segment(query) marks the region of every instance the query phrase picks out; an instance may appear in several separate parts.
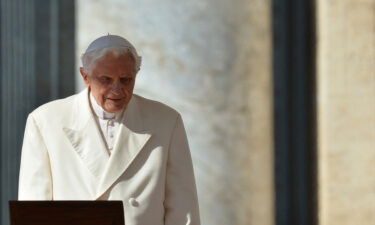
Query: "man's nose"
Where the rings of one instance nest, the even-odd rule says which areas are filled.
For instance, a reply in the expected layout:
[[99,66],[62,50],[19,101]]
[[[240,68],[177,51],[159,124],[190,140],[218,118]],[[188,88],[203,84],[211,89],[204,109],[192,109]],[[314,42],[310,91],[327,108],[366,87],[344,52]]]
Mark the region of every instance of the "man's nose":
[[121,88],[122,90],[121,86],[121,82],[118,80],[114,80],[114,81],[111,86],[111,91],[113,94],[120,95],[121,93]]

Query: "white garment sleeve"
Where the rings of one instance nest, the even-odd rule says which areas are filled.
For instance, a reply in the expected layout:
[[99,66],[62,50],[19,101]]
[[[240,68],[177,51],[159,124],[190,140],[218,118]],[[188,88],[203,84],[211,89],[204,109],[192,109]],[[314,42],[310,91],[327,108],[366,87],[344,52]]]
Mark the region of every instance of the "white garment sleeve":
[[19,181],[18,200],[52,200],[52,182],[50,166],[50,162],[46,146],[42,137],[39,129],[31,113],[27,119],[22,149]]
[[191,156],[183,123],[180,115],[178,115],[172,136],[169,148],[169,152],[167,166],[166,188],[164,205],[165,209],[165,225],[199,225],[200,223],[198,200],[194,175]]

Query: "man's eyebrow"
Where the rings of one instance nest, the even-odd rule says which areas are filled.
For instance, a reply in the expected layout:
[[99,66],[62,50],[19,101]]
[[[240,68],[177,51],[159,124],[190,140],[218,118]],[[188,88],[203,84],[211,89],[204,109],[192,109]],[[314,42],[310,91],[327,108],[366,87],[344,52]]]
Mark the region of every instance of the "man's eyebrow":
[[125,73],[127,74],[122,74],[121,73],[120,78],[126,78],[127,77],[132,78],[133,76],[133,74],[129,73]]
[[106,76],[107,77],[112,77],[108,74],[104,73],[101,73],[96,75],[98,77]]

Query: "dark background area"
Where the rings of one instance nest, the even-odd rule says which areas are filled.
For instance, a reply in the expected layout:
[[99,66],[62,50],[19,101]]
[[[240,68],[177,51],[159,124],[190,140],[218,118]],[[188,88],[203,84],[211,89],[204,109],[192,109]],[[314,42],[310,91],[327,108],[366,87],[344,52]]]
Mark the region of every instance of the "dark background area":
[[315,47],[316,43],[315,26],[315,1],[283,0],[272,0],[273,42],[274,118],[274,143],[275,159],[274,172],[276,201],[275,203],[276,225],[317,225],[317,187],[316,136],[316,100]]

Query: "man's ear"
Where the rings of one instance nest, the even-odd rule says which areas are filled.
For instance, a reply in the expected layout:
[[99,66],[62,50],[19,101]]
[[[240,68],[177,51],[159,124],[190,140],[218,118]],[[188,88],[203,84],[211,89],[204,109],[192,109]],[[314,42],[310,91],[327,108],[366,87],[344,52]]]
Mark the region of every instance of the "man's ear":
[[88,75],[85,71],[83,67],[80,67],[80,72],[83,79],[85,83],[86,87],[90,87],[90,82],[88,78]]

